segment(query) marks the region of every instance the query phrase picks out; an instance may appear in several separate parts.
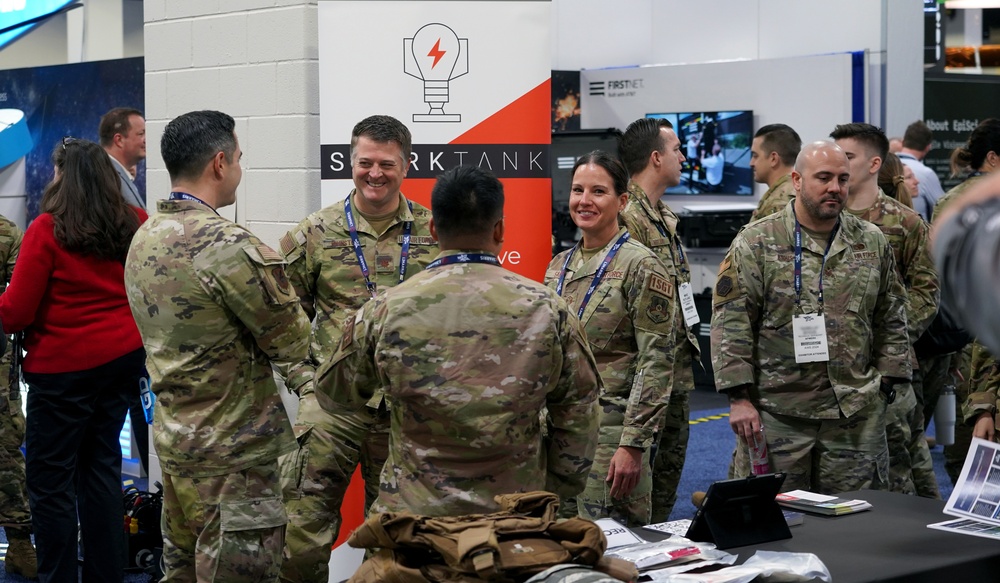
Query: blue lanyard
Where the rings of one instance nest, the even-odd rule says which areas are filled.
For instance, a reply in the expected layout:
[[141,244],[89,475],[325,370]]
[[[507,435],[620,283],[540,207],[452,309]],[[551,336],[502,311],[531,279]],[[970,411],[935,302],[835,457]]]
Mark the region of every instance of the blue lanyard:
[[[802,242],[801,225],[795,216],[794,251],[794,285],[796,297],[795,300],[796,307],[800,307],[800,300],[802,285]],[[819,279],[818,301],[820,308],[819,310],[822,314],[823,302],[823,276],[825,269],[825,262],[828,254],[838,230],[839,230],[839,219],[831,233],[822,260]],[[793,218],[795,215],[794,208],[793,209]]]
[[211,209],[218,215],[218,211],[202,200],[194,196],[184,192],[175,191],[170,193],[169,200],[185,200],[197,202]]
[[[363,254],[363,248],[357,232],[356,225],[351,207],[351,194],[345,200],[345,212],[353,248],[356,254],[365,281],[365,285],[372,297],[376,297],[376,286],[370,279],[370,271]],[[400,257],[399,274],[398,282],[402,283],[405,279],[412,228],[412,221],[405,221]],[[412,203],[407,201],[408,208],[412,214]]]
[[[588,289],[578,310],[578,318],[582,319],[583,314],[596,289],[602,280],[610,264],[620,248],[630,239],[630,234],[626,231],[619,238],[606,255],[594,276],[592,283]],[[567,255],[562,267],[556,290],[557,294],[561,296],[564,286],[565,279],[571,259],[580,244],[579,242]]]
[[451,255],[440,257],[431,262],[425,269],[431,269],[442,266],[459,263],[476,263],[500,266],[500,262],[495,255],[478,253],[460,253],[462,254]]

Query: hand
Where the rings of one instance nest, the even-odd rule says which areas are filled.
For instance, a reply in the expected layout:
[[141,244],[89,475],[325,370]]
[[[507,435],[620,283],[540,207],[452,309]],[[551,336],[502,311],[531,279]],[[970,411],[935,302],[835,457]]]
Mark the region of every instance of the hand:
[[730,411],[729,423],[735,434],[742,439],[749,445],[753,445],[754,436],[762,429],[762,426],[759,413],[753,405],[748,399],[735,399],[730,402]]
[[966,381],[960,369],[956,367],[952,367],[949,371],[951,375],[957,379],[960,383]]
[[610,497],[618,499],[628,496],[638,484],[642,469],[642,460],[643,450],[636,447],[620,446],[613,455],[605,482],[611,483]]
[[995,432],[995,422],[992,414],[987,411],[983,411],[976,420],[973,431],[973,436],[990,441],[993,441]]

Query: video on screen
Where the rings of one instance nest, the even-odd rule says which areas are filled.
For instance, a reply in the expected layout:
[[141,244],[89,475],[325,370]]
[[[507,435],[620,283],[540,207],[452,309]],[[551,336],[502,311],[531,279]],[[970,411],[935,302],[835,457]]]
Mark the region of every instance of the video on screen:
[[711,194],[752,196],[754,187],[750,162],[750,150],[754,133],[752,111],[721,111],[715,112],[680,113],[646,113],[647,118],[666,119],[671,122],[680,141],[684,158],[681,180],[678,186],[667,189],[666,194],[677,195],[692,195]]

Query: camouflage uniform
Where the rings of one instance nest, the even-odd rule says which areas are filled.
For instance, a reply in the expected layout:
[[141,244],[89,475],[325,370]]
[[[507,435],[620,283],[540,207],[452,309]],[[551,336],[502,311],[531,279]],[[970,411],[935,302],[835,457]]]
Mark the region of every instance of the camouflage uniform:
[[[854,215],[879,227],[892,249],[898,276],[906,290],[906,312],[909,338],[912,345],[930,324],[936,313],[940,297],[939,282],[929,251],[927,223],[912,209],[887,196],[879,189],[878,199],[872,207]],[[888,485],[891,491],[933,498],[940,498],[932,461],[925,437],[923,412],[910,383],[900,383],[895,386],[897,399],[888,407],[886,432],[890,455],[890,481]],[[911,346],[910,360],[912,367],[918,364]]]
[[[585,490],[577,499],[579,516],[591,519],[611,517],[628,526],[638,526],[650,523],[652,479],[650,471],[642,471],[638,484],[629,496],[616,501],[609,496],[611,484],[606,481],[612,457],[620,446],[643,449],[642,468],[650,468],[650,452],[656,433],[662,425],[673,383],[671,364],[663,356],[674,353],[673,321],[677,310],[673,285],[663,265],[651,251],[636,241],[630,240],[620,247],[582,315],[582,321],[604,385],[599,401],[601,412],[597,448]],[[625,232],[624,228],[603,248],[587,261],[579,250],[568,250],[556,256],[548,266],[545,279],[549,286],[555,288],[567,255],[573,253],[566,275],[562,294],[573,311],[578,311],[601,263],[620,236]]]
[[751,216],[751,222],[781,211],[795,196],[795,192],[793,184],[791,180],[791,175],[787,174],[779,179],[774,185],[770,187],[761,198],[756,209],[753,212]]
[[[824,265],[824,308],[830,361],[798,364],[794,360],[792,320],[795,315],[819,312],[818,281],[825,245],[803,232],[801,308],[796,308],[794,285],[794,203],[789,203],[784,210],[744,227],[736,237],[720,269],[713,305],[712,350],[716,384],[719,391],[748,386],[749,398],[761,415],[772,470],[787,472],[784,490],[802,488],[826,494],[864,488],[887,481],[888,457],[885,436],[885,406],[879,388],[882,375],[909,380],[911,373],[905,313],[905,291],[895,274],[894,259],[886,239],[877,228],[844,212]],[[747,446],[738,439],[736,472],[742,477],[749,473]]]
[[975,387],[975,391],[971,391],[964,403],[961,416],[957,418],[958,422],[972,426],[982,412],[989,412],[997,420],[998,389],[1000,389],[1000,364],[983,345],[976,343],[973,347],[971,358],[970,386]]
[[[455,263],[426,270],[365,304],[346,324],[340,347],[317,374],[316,394],[320,404],[330,411],[348,411],[362,407],[383,387],[391,418],[388,459],[381,473],[380,494],[371,512],[404,511],[428,515],[456,515],[497,511],[494,495],[545,489],[566,498],[581,492],[592,462],[598,418],[596,402],[601,385],[596,366],[579,322],[563,300],[545,287],[493,264]],[[539,411],[548,407],[548,434],[544,437]],[[459,256],[459,252],[445,251],[441,257]]]
[[689,422],[689,408],[690,392],[694,387],[694,366],[701,366],[699,343],[692,329],[686,326],[678,295],[682,283],[690,283],[690,272],[686,255],[680,256],[681,242],[677,234],[678,218],[667,205],[658,200],[655,210],[642,188],[632,182],[629,187],[629,201],[621,215],[630,234],[636,241],[651,249],[665,266],[675,293],[673,300],[677,307],[672,325],[674,332],[673,350],[666,356],[672,364],[673,386],[653,462],[652,483],[652,522],[667,521],[675,502],[677,490],[685,460],[690,429]]
[[[379,391],[365,407],[356,412],[331,414],[320,407],[313,393],[302,393],[294,430],[301,448],[281,460],[282,486],[289,518],[281,577],[285,581],[327,581],[331,547],[337,538],[341,522],[341,508],[348,485],[360,461],[365,484],[366,510],[378,495],[379,474],[387,456],[389,418]],[[318,365],[331,356],[340,341],[344,322],[370,298],[352,243],[342,200],[312,214],[281,239],[281,249],[288,263],[288,275],[306,314],[313,320],[312,351]],[[437,255],[438,249],[429,232],[430,211],[417,203],[410,212],[406,199],[400,193],[397,217],[381,236],[353,206],[357,233],[370,270],[369,278],[380,290],[398,284],[404,222],[412,221],[408,263],[405,276],[410,277],[419,272]]]
[[297,445],[272,374],[273,365],[295,391],[311,383],[314,371],[309,355],[309,324],[286,277],[283,258],[242,227],[219,216],[212,208],[192,200],[159,201],[157,212],[135,234],[126,265],[125,282],[132,310],[147,350],[147,364],[155,397],[154,443],[163,469],[165,487],[163,517],[164,555],[168,579],[181,581],[208,580],[275,580],[286,519],[277,480],[276,459]]
[[[964,418],[963,408],[971,395],[985,389],[978,384],[987,376],[984,372],[974,374],[973,357],[976,353],[976,367],[980,370],[987,370],[990,366],[991,357],[987,349],[976,341],[951,356],[950,360],[943,361],[941,366],[948,368],[948,373],[944,375],[945,383],[953,383],[956,399],[956,421],[953,444],[944,446],[945,468],[953,483],[956,483],[972,440],[972,425],[961,422]],[[937,201],[932,214],[932,222],[937,220],[945,208],[986,176],[978,175],[969,178],[951,189]],[[929,391],[935,404],[944,388],[943,384],[930,387]],[[955,379],[952,370],[958,371],[964,380]]]
[[[11,351],[9,347],[0,357],[0,526],[30,528],[31,520],[25,483],[25,460],[20,450],[24,440],[25,420],[22,412],[19,387],[10,387],[9,377],[11,362]],[[5,289],[13,271],[23,234],[15,224],[0,215],[0,294]]]

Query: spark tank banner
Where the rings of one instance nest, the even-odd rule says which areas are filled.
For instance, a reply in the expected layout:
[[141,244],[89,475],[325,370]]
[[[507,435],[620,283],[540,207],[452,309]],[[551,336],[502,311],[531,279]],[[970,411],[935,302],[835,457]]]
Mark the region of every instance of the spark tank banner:
[[551,257],[550,78],[550,1],[388,1],[326,0],[319,3],[320,132],[322,199],[324,207],[346,197],[353,190],[350,139],[354,124],[373,114],[389,115],[405,123],[412,133],[413,153],[402,191],[406,197],[430,208],[430,193],[437,175],[462,163],[476,165],[493,172],[504,184],[507,234],[500,260],[505,268],[540,281]]

